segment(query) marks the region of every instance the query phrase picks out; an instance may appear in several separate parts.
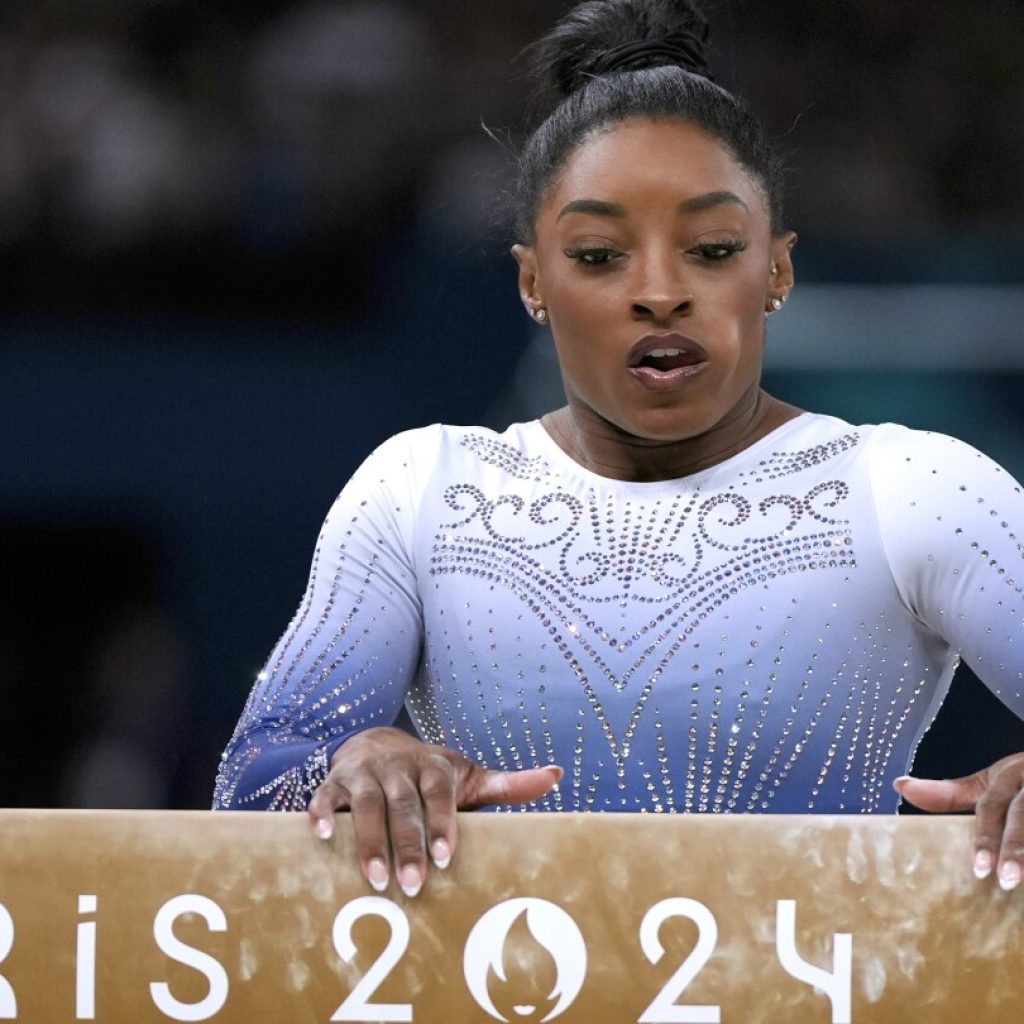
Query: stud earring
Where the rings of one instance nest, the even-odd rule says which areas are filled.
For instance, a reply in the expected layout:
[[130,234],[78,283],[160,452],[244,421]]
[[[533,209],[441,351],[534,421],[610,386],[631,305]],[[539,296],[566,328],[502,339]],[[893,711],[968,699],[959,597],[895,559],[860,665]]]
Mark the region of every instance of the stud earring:
[[539,308],[531,312],[537,323],[544,323],[547,318],[547,311],[543,308]]
[[783,306],[783,300],[778,297],[773,297],[769,303],[769,308],[765,311],[769,313],[778,311]]
[[771,274],[776,274],[778,271],[777,265],[774,263],[772,263],[770,269]]

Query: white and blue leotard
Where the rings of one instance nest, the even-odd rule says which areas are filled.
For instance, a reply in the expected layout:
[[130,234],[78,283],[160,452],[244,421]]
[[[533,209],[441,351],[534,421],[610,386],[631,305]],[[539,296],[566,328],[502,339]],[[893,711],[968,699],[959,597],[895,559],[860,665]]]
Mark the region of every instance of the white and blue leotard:
[[562,452],[538,421],[511,426],[505,433],[438,425],[397,435],[379,448],[353,476],[326,518],[301,606],[259,676],[220,767],[215,807],[301,809],[322,780],[336,746],[361,729],[393,723],[404,701],[421,736],[498,770],[559,763],[566,777],[532,809],[679,812],[892,812],[898,803],[891,781],[906,770],[962,658],[1009,707],[1024,716],[1024,493],[1006,472],[959,440],[891,425],[859,426],[804,413],[740,454],[691,477],[655,483],[624,483],[590,473]]

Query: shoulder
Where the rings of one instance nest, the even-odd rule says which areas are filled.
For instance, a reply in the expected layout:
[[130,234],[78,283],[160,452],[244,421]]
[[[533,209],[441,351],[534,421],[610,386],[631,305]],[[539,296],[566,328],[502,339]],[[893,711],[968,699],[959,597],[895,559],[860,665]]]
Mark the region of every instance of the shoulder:
[[817,444],[835,448],[854,449],[870,458],[872,473],[898,471],[904,474],[944,475],[954,471],[990,471],[1003,472],[1000,467],[980,451],[958,438],[938,432],[916,429],[890,422],[875,424],[853,424],[834,417],[817,414],[805,414],[793,423],[799,427],[793,438],[803,445]]
[[786,426],[767,460],[763,455],[756,469],[760,477],[781,462],[788,473],[817,467],[859,486],[865,485],[875,512],[886,521],[915,522],[938,506],[957,509],[959,514],[974,516],[993,507],[1019,507],[1022,500],[1020,487],[1012,475],[972,445],[948,435],[891,423],[855,425],[829,416],[806,413]]
[[387,439],[367,459],[356,475],[374,474],[422,480],[435,474],[468,473],[472,476],[490,471],[496,471],[522,479],[530,479],[547,470],[547,452],[539,421],[513,424],[501,433],[485,426],[464,426],[438,423],[402,432]]
[[976,539],[988,534],[991,527],[1024,526],[1024,494],[1012,474],[973,446],[949,435],[886,424],[875,429],[870,446],[869,471],[874,502],[884,534],[900,537],[900,545],[911,552],[929,545],[932,558],[940,545],[949,543],[948,530],[952,527],[958,537],[969,533]]
[[870,446],[873,474],[877,476],[912,478],[934,478],[935,483],[941,486],[953,484],[964,485],[973,480],[1003,478],[1015,485],[1012,476],[985,454],[966,442],[952,436],[937,432],[913,429],[898,424],[886,423],[873,428]]

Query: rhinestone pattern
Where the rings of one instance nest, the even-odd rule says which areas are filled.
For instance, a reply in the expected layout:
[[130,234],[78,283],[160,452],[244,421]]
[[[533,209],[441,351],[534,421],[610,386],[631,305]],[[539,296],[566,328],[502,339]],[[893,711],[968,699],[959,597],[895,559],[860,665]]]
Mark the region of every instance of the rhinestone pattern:
[[392,721],[403,698],[421,735],[484,765],[509,770],[550,763],[562,764],[566,778],[533,809],[711,812],[869,812],[895,809],[891,780],[904,771],[946,690],[961,652],[1009,706],[1024,711],[1023,545],[1017,538],[1024,501],[1014,481],[978,453],[950,439],[889,426],[856,428],[830,418],[803,415],[740,455],[695,477],[655,484],[625,484],[589,474],[560,452],[538,423],[519,425],[499,436],[477,429],[433,427],[394,438],[366,463],[337,501],[320,536],[307,595],[260,677],[222,762],[214,806],[301,807],[324,776],[332,750],[353,731]]

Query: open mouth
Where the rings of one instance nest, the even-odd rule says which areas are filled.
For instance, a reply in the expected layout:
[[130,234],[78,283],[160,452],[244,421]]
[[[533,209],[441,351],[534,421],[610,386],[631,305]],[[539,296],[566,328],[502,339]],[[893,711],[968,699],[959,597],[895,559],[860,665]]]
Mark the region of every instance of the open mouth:
[[628,363],[629,371],[639,383],[652,390],[659,391],[684,386],[686,382],[700,374],[708,364],[708,351],[696,340],[679,333],[647,334],[635,344],[629,354]]
[[684,350],[679,348],[656,348],[646,353],[634,364],[634,368],[649,368],[661,372],[667,372],[687,366],[692,366],[704,361],[696,352]]

